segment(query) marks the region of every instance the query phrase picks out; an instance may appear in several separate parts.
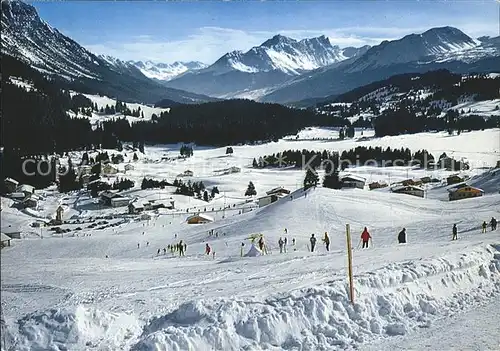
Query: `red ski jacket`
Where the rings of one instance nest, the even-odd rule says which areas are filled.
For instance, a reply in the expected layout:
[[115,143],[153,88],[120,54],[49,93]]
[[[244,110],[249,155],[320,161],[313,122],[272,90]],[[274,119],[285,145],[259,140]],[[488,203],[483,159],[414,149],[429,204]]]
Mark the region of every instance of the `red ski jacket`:
[[362,234],[361,235],[362,240],[364,241],[368,241],[371,237],[367,230],[364,230]]

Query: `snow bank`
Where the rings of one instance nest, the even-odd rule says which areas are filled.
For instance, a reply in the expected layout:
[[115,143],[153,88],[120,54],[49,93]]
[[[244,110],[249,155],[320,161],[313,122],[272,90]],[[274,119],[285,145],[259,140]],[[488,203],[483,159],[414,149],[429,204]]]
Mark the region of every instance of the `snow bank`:
[[215,350],[268,349],[280,349],[321,350],[335,346],[342,347],[380,336],[403,335],[415,327],[429,327],[434,315],[442,315],[455,311],[500,291],[500,246],[483,245],[465,254],[451,254],[446,257],[395,264],[370,273],[355,277],[356,291],[355,304],[351,305],[347,296],[347,287],[344,281],[334,281],[327,285],[302,290],[263,301],[244,301],[233,299],[226,299],[214,302],[202,300],[186,303],[168,315],[156,318],[148,323],[133,350],[203,350],[209,345]]
[[479,302],[500,293],[500,245],[479,244],[468,248],[465,252],[450,253],[445,256],[392,264],[376,270],[355,276],[355,305],[350,304],[346,279],[338,279],[322,285],[274,295],[264,300],[239,298],[201,299],[182,304],[166,315],[160,315],[147,321],[142,321],[133,314],[108,312],[82,306],[74,308],[56,309],[29,314],[9,325],[8,334],[15,350],[86,350],[90,349],[109,350],[225,350],[319,350],[343,348],[378,338],[405,334],[418,327],[429,327],[435,319],[475,305]]
[[121,349],[126,349],[134,336],[138,334],[141,329],[138,321],[131,315],[105,312],[90,308],[79,306],[74,309],[54,309],[40,313],[39,312],[28,315],[18,321],[18,338],[13,344],[14,349],[19,351],[28,350],[83,350],[97,347],[102,350]]

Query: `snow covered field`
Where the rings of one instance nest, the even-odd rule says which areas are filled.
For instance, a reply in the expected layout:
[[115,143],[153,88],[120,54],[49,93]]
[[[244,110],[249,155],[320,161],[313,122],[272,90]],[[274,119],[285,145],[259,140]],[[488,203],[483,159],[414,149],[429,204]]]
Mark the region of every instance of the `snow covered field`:
[[[469,319],[482,332],[480,342],[465,339],[467,349],[493,350],[500,342],[496,328],[479,327],[482,319],[489,325],[498,326],[500,318],[493,307],[500,296],[500,229],[481,234],[480,223],[500,214],[500,171],[491,169],[499,158],[498,129],[465,133],[451,137],[443,133],[426,133],[376,139],[366,130],[362,140],[326,141],[312,139],[336,138],[336,131],[313,128],[300,133],[300,141],[281,140],[275,143],[250,146],[233,146],[234,155],[225,155],[225,148],[194,147],[194,157],[184,160],[166,160],[179,154],[179,145],[147,146],[132,170],[116,175],[133,179],[138,187],[143,176],[172,180],[187,169],[193,171],[193,176],[185,179],[202,180],[207,187],[218,186],[220,194],[209,203],[173,193],[173,188],[142,190],[137,187],[126,192],[133,197],[153,199],[174,198],[177,208],[154,214],[150,221],[134,221],[124,215],[107,221],[115,225],[99,230],[87,228],[87,224],[65,224],[63,228],[84,228],[62,235],[53,233],[47,228],[29,228],[36,212],[24,213],[10,207],[12,201],[2,198],[2,228],[7,223],[21,227],[27,235],[1,251],[1,293],[3,318],[2,337],[12,350],[332,350],[340,349],[387,350],[459,349],[457,339],[464,336],[446,329],[447,324],[466,330]],[[303,192],[302,187],[304,171],[289,169],[252,169],[252,159],[290,149],[343,150],[361,146],[408,147],[413,151],[425,148],[438,157],[442,151],[456,158],[465,157],[474,168],[464,173],[472,177],[470,182],[486,190],[483,197],[450,202],[445,200],[446,187],[441,184],[429,189],[425,198],[380,191],[353,189],[333,190],[320,187]],[[107,209],[95,205],[85,194],[59,194],[52,189],[38,191],[45,197],[38,212],[41,217],[51,216],[60,204],[65,208],[64,218],[86,221],[91,217],[123,213],[125,208]],[[348,171],[375,181],[393,182],[414,177],[432,176],[442,179],[453,172],[419,170],[406,167],[383,168],[359,167]],[[244,192],[249,181],[254,182],[259,197],[275,186],[289,188],[292,194],[268,206],[239,214],[246,205]],[[354,305],[350,304],[348,292],[345,224],[351,224],[355,290]],[[246,253],[250,247],[249,235],[262,232],[270,249],[270,255],[255,257],[240,257],[241,244]],[[212,224],[187,225],[188,214],[206,209],[216,219]],[[180,240],[187,243],[186,257],[163,252],[163,248]],[[374,239],[368,250],[359,249],[359,235],[366,225]],[[288,252],[280,255],[277,242],[284,235],[289,239]],[[396,236],[403,226],[408,232],[408,244],[398,245]],[[318,239],[317,252],[308,252],[309,237],[314,233]],[[325,230],[331,238],[330,252],[326,251],[321,241]],[[458,225],[459,241],[451,241],[451,225]],[[241,172],[223,175],[216,171],[236,166]],[[206,242],[217,255],[207,257],[203,253]],[[126,152],[125,165],[132,158],[133,152]],[[72,157],[75,163],[82,154],[74,153]],[[207,236],[212,228],[219,236]],[[447,330],[442,339],[436,333]]]

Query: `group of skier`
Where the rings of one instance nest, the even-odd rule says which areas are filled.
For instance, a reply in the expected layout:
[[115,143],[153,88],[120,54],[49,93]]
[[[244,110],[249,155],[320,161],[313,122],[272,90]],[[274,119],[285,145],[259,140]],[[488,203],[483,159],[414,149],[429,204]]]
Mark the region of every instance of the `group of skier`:
[[[492,217],[489,223],[492,231],[496,230],[497,224],[497,220],[493,217]],[[486,233],[488,224],[487,223],[486,221],[483,221],[482,228],[482,233]]]
[[[179,256],[185,256],[185,253],[187,249],[187,244],[182,241],[184,240],[180,240],[179,242],[175,244],[171,244],[167,245],[167,248],[163,248],[163,254],[166,255],[167,251],[169,251],[173,254],[177,252],[179,253]],[[160,255],[162,249],[158,249],[157,251],[157,255]]]

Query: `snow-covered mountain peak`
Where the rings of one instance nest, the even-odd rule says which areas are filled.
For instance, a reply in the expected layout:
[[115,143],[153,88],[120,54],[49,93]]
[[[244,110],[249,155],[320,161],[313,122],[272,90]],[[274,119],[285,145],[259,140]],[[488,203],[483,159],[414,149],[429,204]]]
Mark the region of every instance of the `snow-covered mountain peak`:
[[359,51],[350,49],[345,51],[337,46],[331,44],[330,40],[324,35],[314,38],[307,38],[299,41],[280,34],[278,34],[258,45],[245,52],[239,51],[233,51],[224,55],[211,66],[204,71],[218,74],[222,74],[232,71],[250,72],[254,73],[261,72],[280,71],[289,75],[296,75],[344,60],[362,53],[367,50]]
[[178,61],[171,63],[164,63],[148,60],[146,61],[127,61],[131,64],[138,68],[144,75],[150,78],[161,80],[168,81],[176,77],[189,71],[194,71],[202,69],[208,66],[203,63],[198,61],[194,61],[184,62]]

